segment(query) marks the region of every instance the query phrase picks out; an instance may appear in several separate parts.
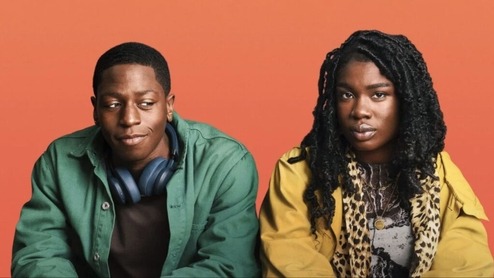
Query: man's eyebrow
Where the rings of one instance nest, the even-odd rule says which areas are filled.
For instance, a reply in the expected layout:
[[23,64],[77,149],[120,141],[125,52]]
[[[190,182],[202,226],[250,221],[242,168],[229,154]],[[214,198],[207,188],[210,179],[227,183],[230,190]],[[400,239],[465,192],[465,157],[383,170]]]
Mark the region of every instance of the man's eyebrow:
[[134,94],[143,95],[150,93],[158,93],[158,92],[151,89],[147,90],[134,92],[136,93]]
[[[113,97],[117,97],[122,95],[123,94],[116,92],[112,91],[108,91],[106,92],[102,92],[102,94],[101,95]],[[139,91],[133,92],[136,94],[141,96],[150,93],[158,93],[155,91],[150,89],[148,90]]]

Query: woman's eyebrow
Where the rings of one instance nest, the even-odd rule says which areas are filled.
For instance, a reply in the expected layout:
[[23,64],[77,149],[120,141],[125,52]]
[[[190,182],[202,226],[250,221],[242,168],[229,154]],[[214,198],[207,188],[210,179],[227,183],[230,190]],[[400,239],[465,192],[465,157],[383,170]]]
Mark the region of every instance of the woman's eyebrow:
[[[393,85],[392,84],[387,82],[383,82],[381,83],[372,84],[367,86],[366,85],[366,89],[373,89],[385,87],[389,87]],[[352,89],[352,86],[344,82],[339,82],[335,85],[338,87],[342,87],[347,89],[350,90]]]
[[378,83],[366,86],[366,89],[374,89],[384,87],[390,87],[391,85],[390,83],[384,82],[382,83]]

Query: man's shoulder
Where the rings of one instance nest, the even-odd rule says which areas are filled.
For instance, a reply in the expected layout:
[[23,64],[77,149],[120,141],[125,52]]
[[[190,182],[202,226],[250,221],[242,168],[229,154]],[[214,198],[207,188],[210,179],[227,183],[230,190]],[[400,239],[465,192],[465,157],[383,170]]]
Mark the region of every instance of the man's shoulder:
[[99,127],[95,126],[90,126],[59,137],[52,141],[48,147],[48,149],[65,149],[68,151],[75,151],[82,147],[83,148],[87,147],[94,137],[99,130]]
[[226,148],[233,148],[248,152],[245,146],[238,140],[229,135],[215,127],[209,124],[201,122],[190,120],[184,120],[187,122],[189,130],[189,143],[196,145],[205,145],[209,147],[222,149],[223,150]]

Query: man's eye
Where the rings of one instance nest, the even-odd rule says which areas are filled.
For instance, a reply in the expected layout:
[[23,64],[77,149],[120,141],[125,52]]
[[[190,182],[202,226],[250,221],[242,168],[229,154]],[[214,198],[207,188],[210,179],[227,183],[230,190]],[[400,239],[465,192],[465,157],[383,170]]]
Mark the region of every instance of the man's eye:
[[115,108],[120,106],[120,103],[116,102],[112,102],[114,103],[109,103],[105,105],[107,108]]
[[154,102],[143,102],[142,101],[141,106],[147,107],[150,107],[154,105]]

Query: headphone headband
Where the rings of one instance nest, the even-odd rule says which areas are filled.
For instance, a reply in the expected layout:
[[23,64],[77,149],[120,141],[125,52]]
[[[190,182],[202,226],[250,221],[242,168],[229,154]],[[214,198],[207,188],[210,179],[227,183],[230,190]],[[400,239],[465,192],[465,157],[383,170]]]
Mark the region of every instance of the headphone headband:
[[178,137],[176,132],[174,128],[171,124],[172,123],[167,123],[166,126],[165,131],[167,135],[168,135],[171,142],[170,146],[171,148],[169,154],[169,160],[178,161],[179,152],[179,148]]

